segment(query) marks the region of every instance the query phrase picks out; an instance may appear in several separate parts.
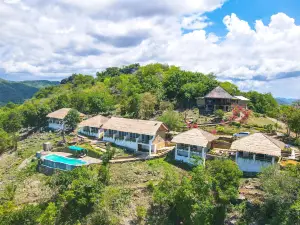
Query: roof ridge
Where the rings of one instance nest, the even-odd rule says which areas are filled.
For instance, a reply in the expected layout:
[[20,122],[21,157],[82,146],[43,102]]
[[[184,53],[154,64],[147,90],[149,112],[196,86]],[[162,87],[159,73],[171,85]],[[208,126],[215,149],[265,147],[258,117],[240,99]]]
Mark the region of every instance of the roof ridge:
[[281,149],[283,148],[279,145],[278,141],[279,142],[280,141],[266,134],[260,133],[261,134],[265,137],[275,145]]

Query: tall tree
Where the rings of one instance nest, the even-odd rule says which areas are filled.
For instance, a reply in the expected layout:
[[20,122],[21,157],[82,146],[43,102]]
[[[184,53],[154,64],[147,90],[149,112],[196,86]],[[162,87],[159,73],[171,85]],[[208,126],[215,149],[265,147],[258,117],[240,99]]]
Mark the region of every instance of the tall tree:
[[152,117],[155,110],[155,107],[157,103],[157,100],[155,96],[148,92],[147,92],[143,94],[140,100],[139,111],[139,117],[143,119],[147,119],[151,118],[151,115]]
[[21,114],[17,111],[11,111],[13,112],[9,113],[6,119],[3,124],[4,126],[5,131],[13,135],[14,150],[17,150],[17,146],[18,140],[17,132],[22,128],[22,124],[23,118]]

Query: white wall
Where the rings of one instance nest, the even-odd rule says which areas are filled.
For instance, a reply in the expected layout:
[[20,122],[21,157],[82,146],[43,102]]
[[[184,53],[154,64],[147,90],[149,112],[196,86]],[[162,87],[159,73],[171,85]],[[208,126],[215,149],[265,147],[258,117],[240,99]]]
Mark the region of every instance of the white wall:
[[[105,141],[110,142],[120,146],[125,147],[131,149],[135,151],[137,151],[137,141],[133,142],[133,141],[126,140],[126,142],[123,138],[123,140],[112,138],[114,137],[107,137],[104,132],[103,141]],[[114,136],[115,138],[115,135]]]
[[100,129],[97,133],[89,132],[84,131],[84,127],[82,127],[79,129],[79,133],[80,133],[87,136],[95,137],[99,139],[103,137],[104,133],[104,130],[102,129]]
[[51,123],[49,123],[48,126],[50,129],[59,130],[63,129],[63,124]]
[[272,162],[256,160],[251,159],[247,159],[239,157],[236,158],[236,163],[237,163],[241,171],[246,172],[261,172],[262,168],[268,167],[268,166],[272,165]]
[[[190,150],[190,146],[188,151],[186,151],[184,152],[188,155],[186,156],[184,156],[178,155],[179,150],[180,151],[185,151],[180,149],[179,149],[177,144],[176,143],[175,154],[175,160],[180,161],[182,161],[189,164],[193,164],[195,163],[195,159],[194,159],[192,154],[191,154],[192,152]],[[199,146],[198,145],[198,149],[202,149],[203,151],[202,150],[198,156],[201,157],[205,164],[206,156],[207,148]]]

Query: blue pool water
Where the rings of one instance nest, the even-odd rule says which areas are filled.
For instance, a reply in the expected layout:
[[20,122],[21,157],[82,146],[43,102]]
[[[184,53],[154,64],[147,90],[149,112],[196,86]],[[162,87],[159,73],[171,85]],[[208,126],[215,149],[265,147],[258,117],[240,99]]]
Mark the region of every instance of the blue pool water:
[[48,167],[55,168],[63,170],[71,170],[75,168],[77,167],[75,166],[80,166],[85,164],[88,163],[82,160],[73,158],[69,158],[62,156],[54,154],[51,154],[44,157],[43,156],[43,160],[42,164]]
[[86,162],[82,160],[71,158],[69,158],[53,154],[45,156],[45,159],[50,160],[56,162],[58,162],[71,165],[82,165],[86,164]]

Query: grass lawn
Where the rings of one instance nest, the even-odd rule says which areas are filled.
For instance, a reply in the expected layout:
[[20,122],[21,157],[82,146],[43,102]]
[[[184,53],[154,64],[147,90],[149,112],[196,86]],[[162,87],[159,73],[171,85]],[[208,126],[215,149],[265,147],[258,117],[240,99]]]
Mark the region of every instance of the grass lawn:
[[26,139],[18,142],[18,147],[17,151],[10,153],[5,153],[0,156],[0,197],[2,196],[6,185],[13,184],[17,186],[16,193],[17,204],[21,204],[29,202],[34,202],[38,201],[43,198],[47,198],[51,195],[51,191],[45,185],[45,181],[47,178],[45,175],[37,173],[36,169],[36,163],[38,162],[32,160],[36,152],[42,150],[44,142],[51,142],[53,146],[57,141],[62,139],[58,134],[52,133],[37,133],[32,135]]
[[253,125],[264,126],[270,124],[275,125],[275,122],[271,120],[268,118],[262,117],[258,117],[252,116],[248,119],[248,123],[249,125]]

